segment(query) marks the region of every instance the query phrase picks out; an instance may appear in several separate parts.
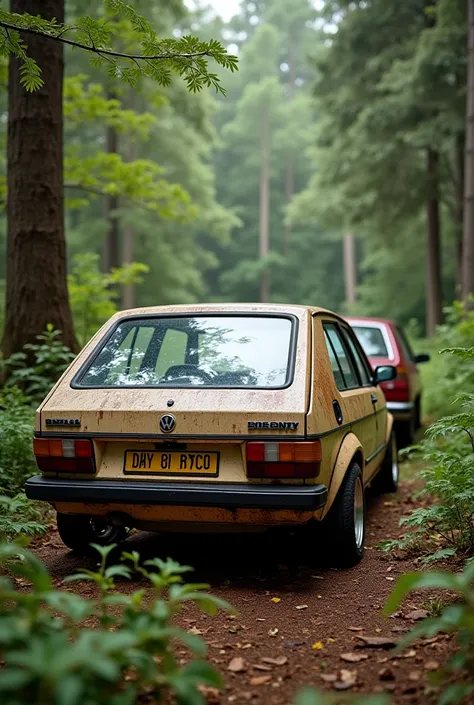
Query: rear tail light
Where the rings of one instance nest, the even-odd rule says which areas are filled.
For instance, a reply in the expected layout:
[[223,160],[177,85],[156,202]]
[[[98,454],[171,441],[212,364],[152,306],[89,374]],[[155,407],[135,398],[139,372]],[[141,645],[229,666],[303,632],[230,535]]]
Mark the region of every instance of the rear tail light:
[[321,457],[321,444],[319,440],[310,442],[248,442],[246,448],[247,470],[247,476],[253,478],[313,478],[319,476]]
[[92,441],[88,440],[62,439],[34,439],[33,446],[37,465],[40,471],[45,472],[68,472],[91,473],[95,471]]
[[408,401],[410,397],[409,382],[409,377],[406,368],[400,365],[396,367],[397,373],[396,378],[392,381],[384,383],[381,386],[388,401],[399,401],[401,402]]

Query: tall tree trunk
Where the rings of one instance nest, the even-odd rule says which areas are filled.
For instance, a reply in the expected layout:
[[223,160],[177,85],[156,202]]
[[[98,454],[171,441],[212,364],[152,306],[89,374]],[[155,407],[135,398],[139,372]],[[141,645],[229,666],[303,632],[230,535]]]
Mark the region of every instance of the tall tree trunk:
[[[269,142],[269,115],[268,106],[266,105],[262,108],[260,141],[261,151],[260,190],[259,254],[261,259],[267,257],[269,250]],[[270,279],[268,267],[265,268],[261,275],[260,292],[260,298],[261,302],[269,302],[269,295]]]
[[356,262],[355,239],[353,234],[346,234],[343,241],[344,265],[345,297],[345,302],[350,305],[354,304],[356,300],[357,273]]
[[467,301],[469,295],[474,293],[474,0],[468,0],[468,50],[467,83],[466,122],[465,175],[463,232],[463,248],[462,258],[463,262],[462,275],[462,300]]
[[[289,205],[293,197],[295,188],[294,163],[294,155],[291,149],[286,153],[285,178],[285,197],[286,205]],[[288,58],[289,72],[288,95],[290,102],[294,98],[296,91],[296,63],[293,51],[293,42],[290,38],[290,45]],[[291,226],[288,222],[285,224],[284,239],[284,255],[287,256],[289,252],[291,235]]]
[[[127,265],[132,263],[134,259],[134,243],[135,235],[133,227],[131,224],[127,224],[123,233],[123,264]],[[123,309],[132,309],[135,305],[135,288],[133,284],[128,284],[123,287],[122,300]],[[133,162],[136,158],[136,143],[132,141],[129,151],[129,160]]]
[[440,242],[440,226],[438,180],[439,154],[430,148],[427,155],[427,168],[431,189],[431,198],[426,202],[427,216],[427,241],[426,264],[426,322],[427,336],[432,337],[436,331],[436,326],[442,322],[442,294],[441,271]]
[[456,236],[456,293],[460,298],[462,295],[463,241],[463,221],[465,181],[464,176],[464,158],[465,144],[464,135],[458,135],[455,146],[456,175],[455,196],[455,214]]
[[[64,63],[62,43],[25,34],[22,39],[28,46],[28,54],[36,60],[42,71],[44,86],[36,92],[28,93],[20,84],[20,62],[11,55],[9,63],[7,177],[7,260],[6,317],[2,347],[5,358],[21,350],[26,343],[31,343],[50,323],[61,330],[61,340],[73,350],[77,349],[67,289],[67,268],[64,223],[63,158],[63,105],[62,96]],[[11,0],[10,8],[12,12],[39,15],[48,20],[55,18],[60,23],[64,21],[64,0]]]
[[[115,195],[108,195],[106,199],[105,207],[106,211],[106,217],[108,221],[108,229],[104,244],[104,256],[103,260],[104,266],[104,271],[108,272],[120,266],[120,241],[119,222],[117,214],[117,210],[119,206],[119,198]],[[118,154],[118,134],[116,129],[108,125],[106,133],[106,150],[108,154]],[[110,99],[116,98],[115,92],[110,91],[108,97]]]

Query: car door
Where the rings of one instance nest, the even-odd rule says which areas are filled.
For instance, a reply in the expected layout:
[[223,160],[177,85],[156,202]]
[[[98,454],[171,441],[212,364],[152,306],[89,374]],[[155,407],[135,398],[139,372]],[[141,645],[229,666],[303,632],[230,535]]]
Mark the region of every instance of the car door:
[[369,388],[372,405],[375,418],[375,431],[377,439],[376,447],[374,451],[381,452],[385,445],[386,437],[387,413],[385,397],[382,389],[374,384],[372,371],[369,361],[362,348],[353,330],[347,325],[341,325],[346,342],[349,348],[359,372],[364,387]]
[[[340,408],[340,418],[337,423],[350,425],[352,430],[362,443],[366,464],[364,480],[368,479],[371,474],[378,447],[377,416],[374,412],[374,397],[378,398],[378,394],[371,382],[369,373],[361,359],[352,353],[348,335],[339,322],[324,319],[323,327],[327,350],[333,371],[335,381],[339,394],[339,398],[334,400],[335,409]],[[360,370],[357,361],[361,364]]]
[[404,332],[400,327],[396,326],[394,332],[395,332],[395,336],[403,354],[406,370],[409,380],[410,401],[414,402],[420,393],[421,387],[420,375],[416,363],[414,354]]

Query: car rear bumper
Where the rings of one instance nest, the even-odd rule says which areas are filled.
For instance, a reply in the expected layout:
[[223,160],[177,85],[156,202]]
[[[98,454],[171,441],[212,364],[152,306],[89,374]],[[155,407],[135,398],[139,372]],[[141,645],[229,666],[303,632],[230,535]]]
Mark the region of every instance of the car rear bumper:
[[409,417],[412,412],[414,408],[414,402],[409,401],[403,402],[387,401],[386,406],[388,411],[393,415],[395,419],[403,417],[404,418]]
[[92,480],[56,479],[34,476],[27,481],[25,487],[26,494],[29,499],[51,502],[66,502],[122,504],[142,504],[160,506],[177,506],[212,507],[230,509],[255,509],[315,511],[325,506],[327,498],[327,487],[321,484],[308,486],[228,484],[220,483],[181,483]]

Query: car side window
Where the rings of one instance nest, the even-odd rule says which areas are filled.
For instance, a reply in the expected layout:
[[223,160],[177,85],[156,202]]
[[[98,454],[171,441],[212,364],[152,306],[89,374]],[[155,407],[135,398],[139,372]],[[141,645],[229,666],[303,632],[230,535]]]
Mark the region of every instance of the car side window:
[[350,350],[357,367],[361,381],[363,386],[371,385],[372,381],[372,377],[370,369],[367,362],[361,353],[358,346],[355,342],[349,329],[342,325],[342,328],[345,340]]
[[403,330],[397,327],[396,330],[397,336],[399,339],[400,344],[403,351],[404,355],[408,361],[413,362],[415,361],[415,357],[410,345],[407,339]]
[[330,358],[335,380],[337,388],[341,390],[358,387],[360,383],[356,372],[342,340],[340,331],[336,325],[331,323],[324,323],[323,325],[328,353]]

